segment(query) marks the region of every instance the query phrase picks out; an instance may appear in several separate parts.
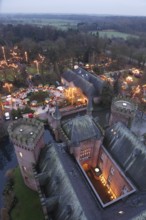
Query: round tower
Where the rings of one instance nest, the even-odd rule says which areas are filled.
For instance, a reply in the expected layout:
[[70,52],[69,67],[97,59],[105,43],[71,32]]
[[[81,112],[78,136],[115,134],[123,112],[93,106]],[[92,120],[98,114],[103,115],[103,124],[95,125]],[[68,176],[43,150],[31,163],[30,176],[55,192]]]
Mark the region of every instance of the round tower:
[[37,190],[36,182],[33,173],[33,166],[37,163],[39,155],[41,148],[43,148],[45,144],[43,134],[44,136],[44,128],[43,123],[42,123],[35,119],[30,119],[24,118],[13,122],[9,125],[8,130],[9,135],[12,142],[14,146],[15,150],[22,176],[26,185],[30,188],[34,190]]
[[109,121],[109,125],[115,124],[115,123],[119,122],[119,121],[124,123],[126,126],[130,128],[132,124],[133,120],[135,117],[137,109],[137,104],[135,103],[131,100],[129,98],[123,97],[118,96],[113,99],[111,106],[111,113]]

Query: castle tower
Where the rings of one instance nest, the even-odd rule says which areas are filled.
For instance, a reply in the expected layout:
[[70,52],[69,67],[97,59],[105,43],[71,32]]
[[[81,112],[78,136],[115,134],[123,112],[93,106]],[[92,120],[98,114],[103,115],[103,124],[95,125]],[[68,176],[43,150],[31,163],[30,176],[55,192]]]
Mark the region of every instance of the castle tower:
[[131,100],[125,97],[123,97],[117,96],[119,97],[114,98],[111,105],[111,113],[109,121],[109,124],[110,126],[120,121],[121,122],[123,122],[127,127],[131,128],[131,127],[133,120],[135,117],[137,109],[137,105]]
[[22,176],[26,185],[30,188],[34,190],[37,190],[36,182],[33,173],[33,166],[37,163],[40,151],[44,146],[44,139],[43,135],[44,133],[44,128],[43,123],[42,123],[35,119],[30,119],[24,118],[13,122],[9,125],[8,130],[9,135],[12,142],[14,146],[15,150]]

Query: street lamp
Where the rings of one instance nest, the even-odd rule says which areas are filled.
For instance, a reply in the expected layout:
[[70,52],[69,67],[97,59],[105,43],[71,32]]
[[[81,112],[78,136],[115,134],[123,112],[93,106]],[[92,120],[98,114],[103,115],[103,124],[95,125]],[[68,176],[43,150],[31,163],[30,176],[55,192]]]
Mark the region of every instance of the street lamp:
[[4,108],[1,98],[1,93],[0,95],[0,119],[2,116],[2,114],[4,110]]
[[34,60],[35,65],[36,63],[37,72],[39,75],[39,62],[36,60]]
[[0,47],[2,48],[3,56],[6,64],[7,64],[6,55],[5,54],[5,50],[4,46]]
[[26,51],[25,51],[24,55],[25,53],[25,61],[28,62],[28,55]]
[[9,92],[11,92],[11,88],[14,86],[10,83],[5,83],[3,86],[3,88],[7,88]]

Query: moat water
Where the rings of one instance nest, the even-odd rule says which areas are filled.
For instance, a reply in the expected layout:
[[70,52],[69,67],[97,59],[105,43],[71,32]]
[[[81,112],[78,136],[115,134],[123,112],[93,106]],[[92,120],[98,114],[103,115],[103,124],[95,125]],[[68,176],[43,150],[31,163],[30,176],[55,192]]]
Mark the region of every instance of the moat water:
[[[4,207],[3,206],[3,198],[2,194],[7,180],[6,175],[7,170],[15,168],[18,164],[16,156],[14,150],[13,146],[8,137],[4,139],[4,141],[0,143],[0,208]],[[53,140],[53,139],[48,129],[46,128],[45,127],[44,139],[46,144],[51,141]]]

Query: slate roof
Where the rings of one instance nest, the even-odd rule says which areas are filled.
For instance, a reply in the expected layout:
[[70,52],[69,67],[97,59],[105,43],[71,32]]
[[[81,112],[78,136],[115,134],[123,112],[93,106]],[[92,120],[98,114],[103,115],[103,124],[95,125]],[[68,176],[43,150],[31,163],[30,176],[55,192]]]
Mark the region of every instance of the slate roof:
[[[53,207],[54,211],[50,212],[53,214],[52,219],[62,220],[66,219],[75,220],[106,220],[110,219],[115,220],[129,220],[136,219],[134,220],[142,219],[146,219],[146,192],[137,190],[135,193],[112,205],[107,207],[106,209],[102,209],[99,204],[95,199],[94,195],[89,186],[86,180],[79,169],[76,162],[73,158],[68,152],[66,146],[63,144],[51,143],[41,150],[40,158],[37,166],[39,174],[45,174],[41,177],[41,181],[44,184],[41,184],[41,188],[46,199],[45,199],[48,210]],[[119,160],[122,164],[125,157],[123,159],[123,155],[132,153],[132,148],[133,150],[136,145],[139,149],[139,144],[143,150],[144,146],[145,145],[141,145],[135,136],[122,124],[118,123],[111,128],[106,131],[106,138],[104,139],[104,143],[107,148],[112,155]],[[139,172],[139,170],[145,166],[143,159],[138,165],[135,172]],[[117,143],[114,140],[115,137],[120,139]],[[140,177],[145,179],[145,176],[142,172]],[[113,134],[115,135],[113,139]],[[116,134],[113,132],[117,132]],[[122,142],[120,145],[120,141]]]
[[77,144],[81,142],[82,141],[87,140],[91,138],[95,138],[99,139],[101,137],[102,133],[102,132],[98,124],[96,124],[93,118],[87,115],[83,115],[85,116],[77,116],[74,118],[62,123],[62,126],[61,126],[63,130],[69,139],[73,144]]
[[83,78],[93,85],[95,89],[97,94],[101,94],[102,92],[103,87],[105,83],[105,81],[103,81],[100,77],[96,76],[94,76],[94,75],[79,67],[80,68],[74,69],[74,72],[79,76]]
[[146,190],[146,180],[145,176],[146,172],[146,147],[125,125],[120,122],[118,122],[118,123],[114,125],[106,131],[104,141],[103,143],[104,145],[123,170],[130,178],[141,191]]
[[80,76],[80,75],[76,73],[71,70],[68,70],[66,71],[62,74],[62,78],[66,79],[69,82],[73,82],[76,87],[80,88],[87,97],[91,96],[92,97],[100,94],[97,94],[97,88],[94,87],[93,84],[88,81],[84,78]]
[[93,196],[91,190],[87,184],[84,176],[80,172],[78,167],[75,161],[66,151],[65,145],[57,144],[53,143],[43,148],[40,155],[40,159],[38,165],[38,169],[39,173],[45,173],[46,179],[43,186],[42,185],[42,190],[45,192],[46,202],[48,213],[51,207],[51,214],[53,214],[51,219],[56,220],[97,220],[101,220],[100,213],[100,209],[97,205],[97,202]]

